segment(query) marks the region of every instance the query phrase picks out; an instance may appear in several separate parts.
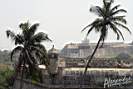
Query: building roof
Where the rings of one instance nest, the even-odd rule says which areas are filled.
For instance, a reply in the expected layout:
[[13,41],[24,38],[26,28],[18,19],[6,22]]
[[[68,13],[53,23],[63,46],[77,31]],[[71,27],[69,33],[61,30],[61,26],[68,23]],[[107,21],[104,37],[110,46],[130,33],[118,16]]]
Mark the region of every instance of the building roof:
[[48,52],[48,54],[53,53],[57,53],[58,55],[59,51],[60,50],[55,49],[54,46],[53,44],[53,46]]

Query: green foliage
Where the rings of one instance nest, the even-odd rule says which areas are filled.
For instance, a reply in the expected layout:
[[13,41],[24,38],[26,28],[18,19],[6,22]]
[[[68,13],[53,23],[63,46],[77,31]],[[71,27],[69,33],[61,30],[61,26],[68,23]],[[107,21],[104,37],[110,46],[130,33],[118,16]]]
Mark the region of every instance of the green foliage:
[[0,89],[10,89],[8,88],[12,86],[11,83],[12,83],[11,80],[10,81],[12,74],[13,76],[14,71],[8,68],[4,69],[1,69],[0,72]]
[[10,51],[1,51],[0,49],[0,63],[5,63],[3,64],[8,63],[12,62],[8,59],[10,59]]
[[30,80],[34,83],[40,82],[40,78],[42,78],[42,76],[40,76],[41,72],[41,70],[34,70],[33,72],[35,73],[28,74],[26,75],[26,79],[29,79]]

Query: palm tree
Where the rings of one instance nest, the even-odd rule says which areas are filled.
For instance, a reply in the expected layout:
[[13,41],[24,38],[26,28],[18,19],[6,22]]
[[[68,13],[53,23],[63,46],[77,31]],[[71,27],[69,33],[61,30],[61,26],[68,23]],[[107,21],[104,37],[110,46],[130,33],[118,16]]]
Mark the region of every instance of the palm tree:
[[[24,75],[24,71],[26,73],[25,75],[27,75],[31,76],[37,72],[34,71],[38,71],[39,75],[38,73],[39,76],[40,74],[38,67],[39,64],[43,64],[47,65],[49,64],[48,59],[47,52],[45,48],[41,43],[41,42],[46,41],[51,41],[48,36],[48,35],[42,32],[36,33],[35,32],[37,31],[37,27],[40,25],[38,23],[31,25],[30,26],[29,22],[24,22],[26,23],[21,23],[19,26],[19,27],[21,31],[21,33],[17,34],[16,35],[13,31],[9,30],[6,31],[7,37],[10,37],[15,43],[16,47],[12,50],[11,55],[11,60],[13,59],[14,55],[19,55],[18,58],[18,59],[15,69],[15,77],[19,76],[18,75],[18,73],[21,77],[22,80],[24,76]],[[42,79],[40,75],[40,81],[42,82]],[[21,89],[22,87],[22,83],[20,87]],[[21,75],[20,73],[21,71]]]
[[[102,43],[101,46],[103,46],[104,42],[105,38],[106,39],[108,31],[111,30],[116,34],[117,38],[117,40],[119,40],[121,36],[124,41],[124,39],[123,35],[121,31],[122,30],[126,29],[130,34],[132,32],[127,28],[129,27],[124,26],[128,23],[127,22],[125,18],[125,15],[121,15],[121,13],[126,13],[127,11],[123,9],[119,9],[120,5],[112,6],[112,5],[114,1],[115,0],[103,0],[103,5],[102,7],[98,6],[95,6],[90,8],[90,12],[91,12],[95,13],[98,17],[90,24],[85,27],[82,31],[86,30],[88,28],[90,29],[87,31],[87,35],[85,36],[88,36],[92,30],[96,30],[95,31],[100,33],[100,37],[94,50],[91,56],[88,56],[87,59],[89,59],[85,68],[84,74],[86,74],[87,69],[90,63],[93,58],[93,57],[96,52],[98,48],[100,43]],[[121,30],[119,28],[117,27],[121,27]]]

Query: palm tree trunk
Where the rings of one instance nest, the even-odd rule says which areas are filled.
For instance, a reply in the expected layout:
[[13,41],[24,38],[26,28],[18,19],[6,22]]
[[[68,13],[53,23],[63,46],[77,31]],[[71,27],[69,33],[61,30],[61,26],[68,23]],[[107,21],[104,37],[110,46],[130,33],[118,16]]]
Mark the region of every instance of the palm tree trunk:
[[20,83],[20,88],[18,89],[22,89],[23,87],[23,83],[24,71],[25,67],[24,69],[23,67],[22,72]]
[[102,40],[102,45],[101,43],[100,48],[103,48],[104,42],[104,37]]
[[23,89],[23,84],[24,82],[23,81],[25,69],[25,60],[26,58],[24,54],[24,58],[23,56],[24,60],[24,62],[22,68],[22,73],[20,83],[20,88],[18,89]]
[[43,75],[41,70],[39,68],[39,75],[40,83],[43,83]]
[[[85,68],[84,75],[86,75],[87,69],[91,61],[94,56],[94,55],[96,52],[102,39],[102,35],[101,35],[95,48],[90,58],[87,63],[86,67]],[[87,60],[89,57],[88,55]]]

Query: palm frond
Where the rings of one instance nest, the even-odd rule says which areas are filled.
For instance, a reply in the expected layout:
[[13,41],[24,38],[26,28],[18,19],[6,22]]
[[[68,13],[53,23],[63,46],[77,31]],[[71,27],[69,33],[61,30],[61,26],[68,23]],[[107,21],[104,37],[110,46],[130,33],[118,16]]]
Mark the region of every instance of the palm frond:
[[52,41],[48,36],[48,35],[42,32],[40,32],[36,34],[31,38],[31,41],[34,43],[39,43],[43,41]]
[[103,0],[103,8],[107,10],[108,9],[112,6],[110,5],[115,1],[113,0]]
[[[33,64],[40,64],[38,57],[39,59],[41,54],[42,56],[43,54],[43,52],[38,48],[34,46],[30,46],[30,52],[31,52],[35,53],[33,55],[33,57],[31,53],[30,56],[31,56],[34,58],[34,62],[36,62]],[[38,53],[40,55],[37,55],[37,51]],[[40,58],[40,60],[41,60],[41,59]]]
[[94,6],[90,8],[90,12],[91,12],[101,17],[102,16],[104,16],[104,12],[102,8],[98,6]]
[[33,24],[29,29],[29,34],[30,36],[34,35],[36,31],[38,26],[39,26],[39,23],[35,23],[37,24]]
[[127,22],[125,18],[124,17],[126,16],[116,16],[110,19],[113,21],[122,23],[127,24]]
[[113,12],[119,8],[120,6],[121,5],[118,5],[114,6],[111,10],[111,12]]
[[41,51],[42,52],[38,52],[38,50],[36,50],[36,55],[37,53],[38,57],[40,57],[41,60],[40,61],[41,64],[47,64],[48,66],[49,63],[48,56],[47,52],[45,48],[42,44],[35,44],[34,47],[35,47]]
[[29,22],[28,21],[24,23],[20,23],[19,27],[23,30],[27,30],[29,27]]
[[125,40],[123,35],[121,31],[117,28],[117,30],[120,34],[124,42],[124,40]]
[[18,46],[12,50],[11,55],[11,62],[12,60],[14,54],[19,52],[23,50],[23,47],[22,46]]
[[114,3],[114,0],[110,0],[109,4],[112,5],[110,4]]
[[104,5],[103,9],[105,7],[106,9],[107,5],[106,0],[103,0],[103,5],[104,3],[103,7]]
[[20,44],[22,44],[24,41],[23,36],[19,34],[16,35],[15,33],[9,30],[7,30],[6,33],[7,37],[10,37],[14,42],[15,40],[15,45]]
[[117,40],[121,39],[120,38],[120,36],[118,32],[117,33],[117,29],[116,26],[112,23],[110,23],[110,27],[114,32],[117,36]]
[[17,34],[15,38],[15,45],[20,44],[21,46],[24,42],[24,37],[22,35],[18,34]]
[[114,31],[118,31],[116,32],[118,36],[119,33],[121,37],[122,37],[122,38],[124,42],[124,37],[122,33],[116,26],[116,24],[115,26],[112,22],[112,27]]
[[49,63],[47,52],[45,49],[46,48],[42,46],[44,45],[39,44],[35,44],[37,45],[31,46],[31,51],[33,51],[37,54],[35,55],[42,59],[38,60],[40,61],[40,64],[44,64],[48,65]]
[[86,35],[87,37],[91,31],[96,27],[92,26],[88,31]]
[[29,31],[29,29],[30,25],[29,22],[24,22],[26,23],[22,23],[18,26],[21,28],[22,32],[22,34],[25,40],[31,39],[29,37],[29,33],[28,35]]
[[88,31],[87,32],[86,36],[88,36],[91,31],[94,30],[97,32],[99,32],[101,30],[103,22],[103,20],[98,18],[99,19],[94,20],[91,24],[87,25],[82,31],[86,30],[89,26],[90,27]]
[[15,34],[13,31],[7,30],[6,33],[7,37],[9,37],[13,40],[15,40],[16,35]]
[[46,52],[47,52],[44,46],[45,45],[39,44],[35,44],[32,46],[34,46],[40,49],[41,51]]
[[131,34],[132,33],[129,29],[129,28],[120,23],[116,22],[114,22],[116,25],[121,27],[125,29]]
[[98,30],[96,29],[98,29],[99,32],[99,27],[101,26],[102,20],[103,19],[99,19],[99,18],[95,20],[90,24],[85,27],[84,27],[82,31],[86,30],[89,26],[90,28],[87,33],[87,35],[94,29]]
[[82,32],[87,29],[87,28],[91,26],[90,24],[86,26],[80,31]]
[[123,9],[120,9],[114,12],[112,12],[111,16],[116,15],[120,13],[127,13],[127,11]]
[[115,0],[105,0],[106,6],[105,8],[107,12],[110,10],[111,6],[114,1]]

